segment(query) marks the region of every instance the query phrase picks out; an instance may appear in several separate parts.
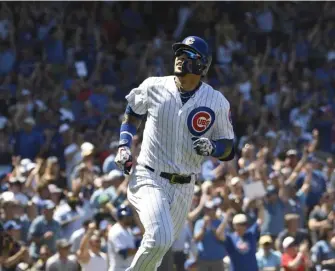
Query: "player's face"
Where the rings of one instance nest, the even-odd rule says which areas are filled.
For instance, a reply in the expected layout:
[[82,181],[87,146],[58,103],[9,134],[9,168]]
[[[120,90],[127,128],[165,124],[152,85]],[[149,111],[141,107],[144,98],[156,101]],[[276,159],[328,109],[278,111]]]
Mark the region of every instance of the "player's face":
[[184,62],[187,58],[186,54],[182,54],[184,55],[177,56],[175,57],[174,70],[175,73],[181,73],[182,71],[182,67]]
[[191,59],[195,60],[200,58],[200,55],[193,51],[188,49],[179,49],[175,54],[175,59],[174,72],[177,73],[181,73],[182,71],[183,65],[186,60]]

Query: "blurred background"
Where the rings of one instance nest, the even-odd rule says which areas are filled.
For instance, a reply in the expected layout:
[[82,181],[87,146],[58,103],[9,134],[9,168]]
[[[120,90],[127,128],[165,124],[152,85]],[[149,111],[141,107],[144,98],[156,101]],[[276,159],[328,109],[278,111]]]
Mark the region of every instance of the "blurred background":
[[[298,213],[302,220],[299,229],[305,231],[309,243],[307,253],[313,260],[307,268],[322,267],[323,254],[315,247],[322,233],[330,231],[326,244],[332,253],[327,258],[335,257],[335,238],[333,248],[330,243],[334,228],[335,178],[334,170],[335,136],[334,116],[335,104],[335,5],[330,2],[136,2],[101,1],[97,2],[0,2],[0,174],[2,235],[0,245],[7,252],[0,256],[0,264],[3,270],[47,270],[46,262],[53,255],[48,265],[56,263],[60,254],[68,258],[74,269],[84,265],[77,252],[92,248],[94,240],[100,240],[100,246],[95,251],[107,254],[106,265],[112,261],[108,249],[109,233],[122,217],[117,216],[119,208],[127,205],[126,192],[129,178],[118,171],[113,161],[117,147],[120,123],[125,107],[125,95],[147,77],[170,75],[173,69],[172,43],[190,35],[199,35],[209,43],[213,56],[212,68],[203,80],[224,94],[230,102],[238,156],[234,161],[222,164],[213,159],[205,161],[195,191],[194,202],[187,224],[179,242],[169,253],[174,260],[162,263],[166,270],[196,270],[197,261],[207,260],[201,240],[194,240],[193,229],[197,221],[203,218],[205,205],[219,197],[222,203],[215,205],[219,218],[229,210],[229,214],[245,212],[252,222],[255,216],[242,187],[251,182],[260,181],[267,192],[263,199],[266,224],[262,229],[262,235],[271,236],[274,243],[286,228],[286,220]],[[133,219],[131,226],[136,246],[140,242],[143,231],[134,212],[127,212]],[[281,208],[267,208],[268,195],[277,193]],[[133,151],[135,158],[141,147],[141,128],[134,142]],[[225,250],[217,257],[229,265]],[[322,230],[314,225],[315,221],[326,221]],[[273,244],[273,248],[281,258],[282,247]],[[87,234],[90,242],[79,245]],[[303,193],[306,199],[297,198],[295,193]],[[167,265],[175,261],[175,268]],[[16,260],[7,260],[15,254]]]

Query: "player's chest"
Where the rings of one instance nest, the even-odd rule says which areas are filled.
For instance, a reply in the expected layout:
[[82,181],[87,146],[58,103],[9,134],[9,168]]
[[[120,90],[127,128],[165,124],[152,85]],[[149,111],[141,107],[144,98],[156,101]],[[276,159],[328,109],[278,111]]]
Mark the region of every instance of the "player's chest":
[[171,93],[164,93],[164,94],[155,96],[150,100],[149,113],[149,118],[154,122],[157,129],[169,131],[172,129],[177,129],[180,131],[188,130],[193,136],[201,136],[210,131],[216,119],[215,107],[216,105],[214,100],[209,100],[199,95],[189,98],[187,102],[183,104],[179,94]]

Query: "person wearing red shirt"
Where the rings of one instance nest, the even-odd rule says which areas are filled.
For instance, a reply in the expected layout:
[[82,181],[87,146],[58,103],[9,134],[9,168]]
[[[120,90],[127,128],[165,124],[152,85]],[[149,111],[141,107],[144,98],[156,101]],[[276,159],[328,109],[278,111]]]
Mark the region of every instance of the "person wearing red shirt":
[[284,251],[281,258],[281,265],[284,271],[307,271],[309,266],[308,261],[308,243],[305,242],[301,244],[299,248],[295,241],[294,237],[289,236],[284,239],[282,244]]

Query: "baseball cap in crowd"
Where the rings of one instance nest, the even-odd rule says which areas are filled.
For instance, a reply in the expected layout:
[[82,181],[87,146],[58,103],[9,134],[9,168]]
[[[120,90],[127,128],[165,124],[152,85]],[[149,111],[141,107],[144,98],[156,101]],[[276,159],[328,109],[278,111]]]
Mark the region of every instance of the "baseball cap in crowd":
[[259,244],[262,245],[268,244],[272,244],[272,240],[271,236],[267,235],[264,235],[260,237]]
[[50,210],[55,208],[56,207],[53,201],[49,200],[44,200],[42,205],[43,209]]
[[297,156],[298,153],[297,150],[293,149],[291,149],[286,152],[286,157],[293,156]]
[[26,180],[27,179],[21,176],[19,176],[13,177],[13,176],[9,178],[9,183],[12,184],[16,183],[20,184],[24,184]]
[[66,132],[66,131],[70,130],[70,126],[66,123],[65,123],[61,125],[60,125],[59,129],[59,133],[61,134]]
[[49,184],[48,187],[49,192],[52,194],[62,193],[63,191],[63,190],[54,184]]
[[61,121],[66,121],[73,122],[75,119],[74,115],[71,111],[64,108],[60,108],[59,111],[60,115],[61,115],[60,117]]
[[293,237],[289,236],[287,237],[283,240],[283,241],[282,245],[284,249],[288,249],[286,248],[292,247],[296,245],[295,240]]
[[[29,161],[22,162],[20,163],[20,167],[19,169],[22,174],[25,174],[29,172],[35,168],[36,167],[36,163],[35,163],[31,161],[29,160],[31,159],[26,159]],[[25,160],[24,158],[22,161]]]
[[71,247],[71,243],[66,239],[60,239],[56,241],[56,245],[57,249],[65,248],[69,248]]
[[34,119],[35,118],[29,117],[26,118],[22,121],[26,124],[30,124],[29,125],[35,126],[36,123]]
[[236,214],[233,218],[232,223],[234,224],[232,225],[242,224],[246,224],[248,221],[247,216],[244,214]]
[[10,220],[6,222],[3,226],[3,227],[5,231],[14,230],[19,230],[21,229],[21,225],[19,225],[16,221],[12,220]]
[[214,209],[215,207],[215,205],[213,201],[211,200],[210,200],[206,202],[204,206],[205,208],[210,209]]
[[230,182],[231,185],[234,186],[241,182],[241,179],[238,177],[233,177]]
[[88,156],[92,154],[93,154],[94,150],[94,145],[92,143],[88,142],[84,142],[81,146],[80,149],[81,147],[81,152],[82,156]]

